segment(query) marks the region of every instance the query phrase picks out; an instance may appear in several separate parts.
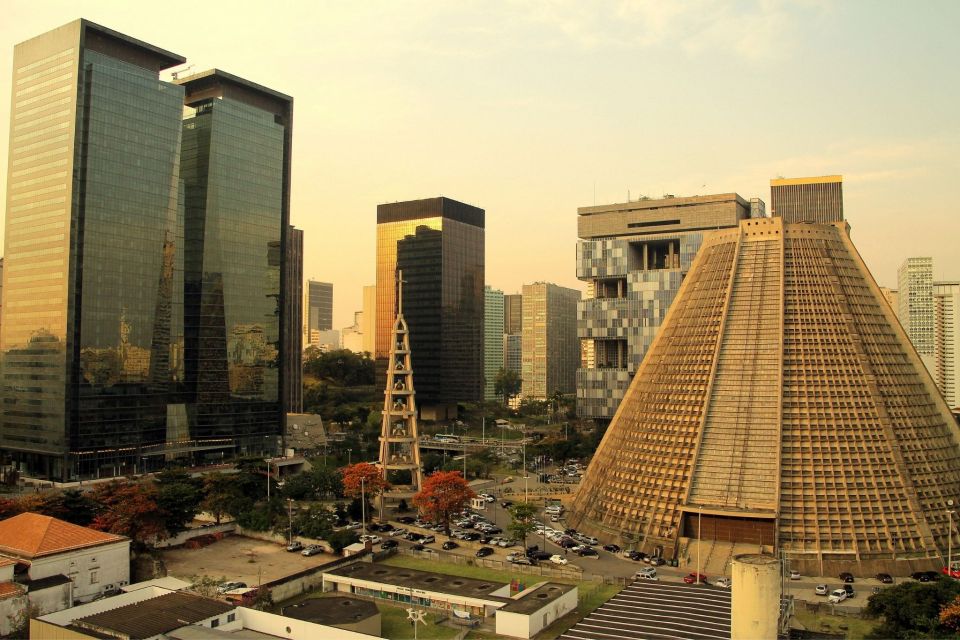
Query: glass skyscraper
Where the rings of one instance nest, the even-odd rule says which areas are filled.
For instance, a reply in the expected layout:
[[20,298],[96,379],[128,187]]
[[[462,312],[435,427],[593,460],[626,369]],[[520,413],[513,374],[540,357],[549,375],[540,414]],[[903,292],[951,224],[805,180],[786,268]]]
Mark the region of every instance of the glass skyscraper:
[[402,269],[404,282],[404,315],[409,326],[414,370],[416,375],[418,404],[425,418],[443,418],[455,413],[457,402],[475,402],[483,399],[484,236],[484,210],[444,197],[379,205],[377,209],[377,324],[376,357],[380,360],[378,371],[382,376],[390,348],[390,333],[396,313],[396,272]]
[[[189,331],[195,318],[186,316],[184,275],[193,265],[189,254],[218,252],[229,260],[248,251],[229,245],[231,238],[189,237],[193,245],[185,246],[185,229],[189,228],[191,188],[180,175],[184,87],[158,80],[160,71],[185,62],[184,58],[82,19],[15,46],[6,222],[2,328],[1,333],[3,407],[0,419],[0,444],[4,457],[30,475],[60,480],[127,473],[158,464],[183,449],[196,450],[199,433],[187,413],[196,397],[196,374],[191,381]],[[237,180],[243,173],[242,157],[221,171]],[[215,431],[232,444],[234,434],[229,428]],[[256,278],[269,279],[263,265],[257,266]],[[269,252],[279,268],[279,244]],[[278,299],[268,305],[276,323]],[[286,211],[285,186],[277,209]],[[254,285],[249,281],[235,285],[246,290]],[[288,173],[288,162],[279,162],[284,176]],[[279,409],[272,433],[279,433]]]

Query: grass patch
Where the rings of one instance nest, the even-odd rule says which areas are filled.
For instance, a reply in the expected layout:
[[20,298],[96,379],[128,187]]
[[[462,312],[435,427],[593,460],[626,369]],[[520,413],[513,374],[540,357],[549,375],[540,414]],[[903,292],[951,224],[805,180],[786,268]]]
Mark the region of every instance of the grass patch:
[[[377,606],[381,614],[381,635],[386,638],[395,639],[405,639],[414,637],[414,631],[407,617],[407,612],[405,608],[388,605],[377,602]],[[437,625],[438,615],[429,611],[425,618],[427,624],[418,624],[417,633],[418,639],[427,639],[445,640],[453,638],[460,632],[456,629]]]
[[[848,616],[840,616],[814,613],[806,610],[799,605],[795,611],[794,618],[807,629],[811,631],[834,633],[845,633],[846,640],[859,640],[865,638],[875,627],[879,625],[879,621],[870,620]],[[846,631],[840,627],[845,625]]]

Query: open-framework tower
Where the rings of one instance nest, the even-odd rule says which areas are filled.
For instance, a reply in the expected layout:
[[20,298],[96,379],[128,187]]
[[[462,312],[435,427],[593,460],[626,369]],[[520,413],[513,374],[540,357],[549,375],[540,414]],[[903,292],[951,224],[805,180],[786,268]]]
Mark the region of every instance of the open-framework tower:
[[796,569],[816,575],[832,575],[847,569],[864,576],[880,571],[899,574],[938,566],[947,555],[949,535],[955,550],[960,541],[949,528],[949,511],[960,499],[960,433],[949,410],[852,243],[846,223],[794,224],[776,218],[743,220],[738,228],[713,232],[707,238],[600,445],[572,505],[569,526],[654,553],[693,561],[695,544],[714,572],[721,571],[729,555],[751,549],[782,552]]
[[[416,407],[409,334],[408,328],[402,312],[402,273],[398,272],[397,293],[398,309],[392,331],[392,337],[387,370],[382,425],[379,466],[385,479],[391,482],[392,488],[382,496],[388,499],[410,499],[422,487],[422,471],[418,441],[417,411]],[[401,476],[401,483],[396,483],[396,476]],[[409,473],[409,484],[404,482]]]

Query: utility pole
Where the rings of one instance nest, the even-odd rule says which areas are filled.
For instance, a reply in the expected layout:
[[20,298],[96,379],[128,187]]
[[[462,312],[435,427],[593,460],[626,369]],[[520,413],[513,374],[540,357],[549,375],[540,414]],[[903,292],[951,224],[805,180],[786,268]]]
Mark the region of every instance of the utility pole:
[[365,501],[366,503],[365,494],[365,478],[361,476],[361,497],[362,519],[362,526],[361,530],[366,534],[365,515]]
[[288,498],[287,500],[288,504],[288,533],[289,531],[288,538],[288,544],[292,544],[292,504],[293,500]]
[[267,500],[268,506],[270,501],[270,495],[271,491],[270,486],[270,459],[265,459],[267,467],[266,471],[267,491]]
[[526,463],[525,451],[526,443],[526,439],[525,432],[527,426],[523,425],[522,438],[522,455],[523,461],[524,483],[524,502],[528,504],[528,471]]
[[700,566],[701,557],[702,535],[701,537],[702,506],[698,506],[698,524],[697,557],[697,567],[696,584],[700,585],[700,580],[701,564]]

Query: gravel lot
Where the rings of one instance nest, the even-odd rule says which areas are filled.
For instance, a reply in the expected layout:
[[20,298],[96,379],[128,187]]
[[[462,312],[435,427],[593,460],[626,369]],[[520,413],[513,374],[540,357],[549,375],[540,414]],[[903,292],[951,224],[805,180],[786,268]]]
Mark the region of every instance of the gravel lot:
[[267,582],[332,561],[335,557],[328,554],[321,554],[308,557],[286,551],[284,545],[238,536],[229,536],[201,549],[188,549],[184,547],[165,550],[162,554],[169,575],[188,581],[194,575],[205,575],[215,578],[223,577],[230,581],[241,581],[252,587],[261,582]]

